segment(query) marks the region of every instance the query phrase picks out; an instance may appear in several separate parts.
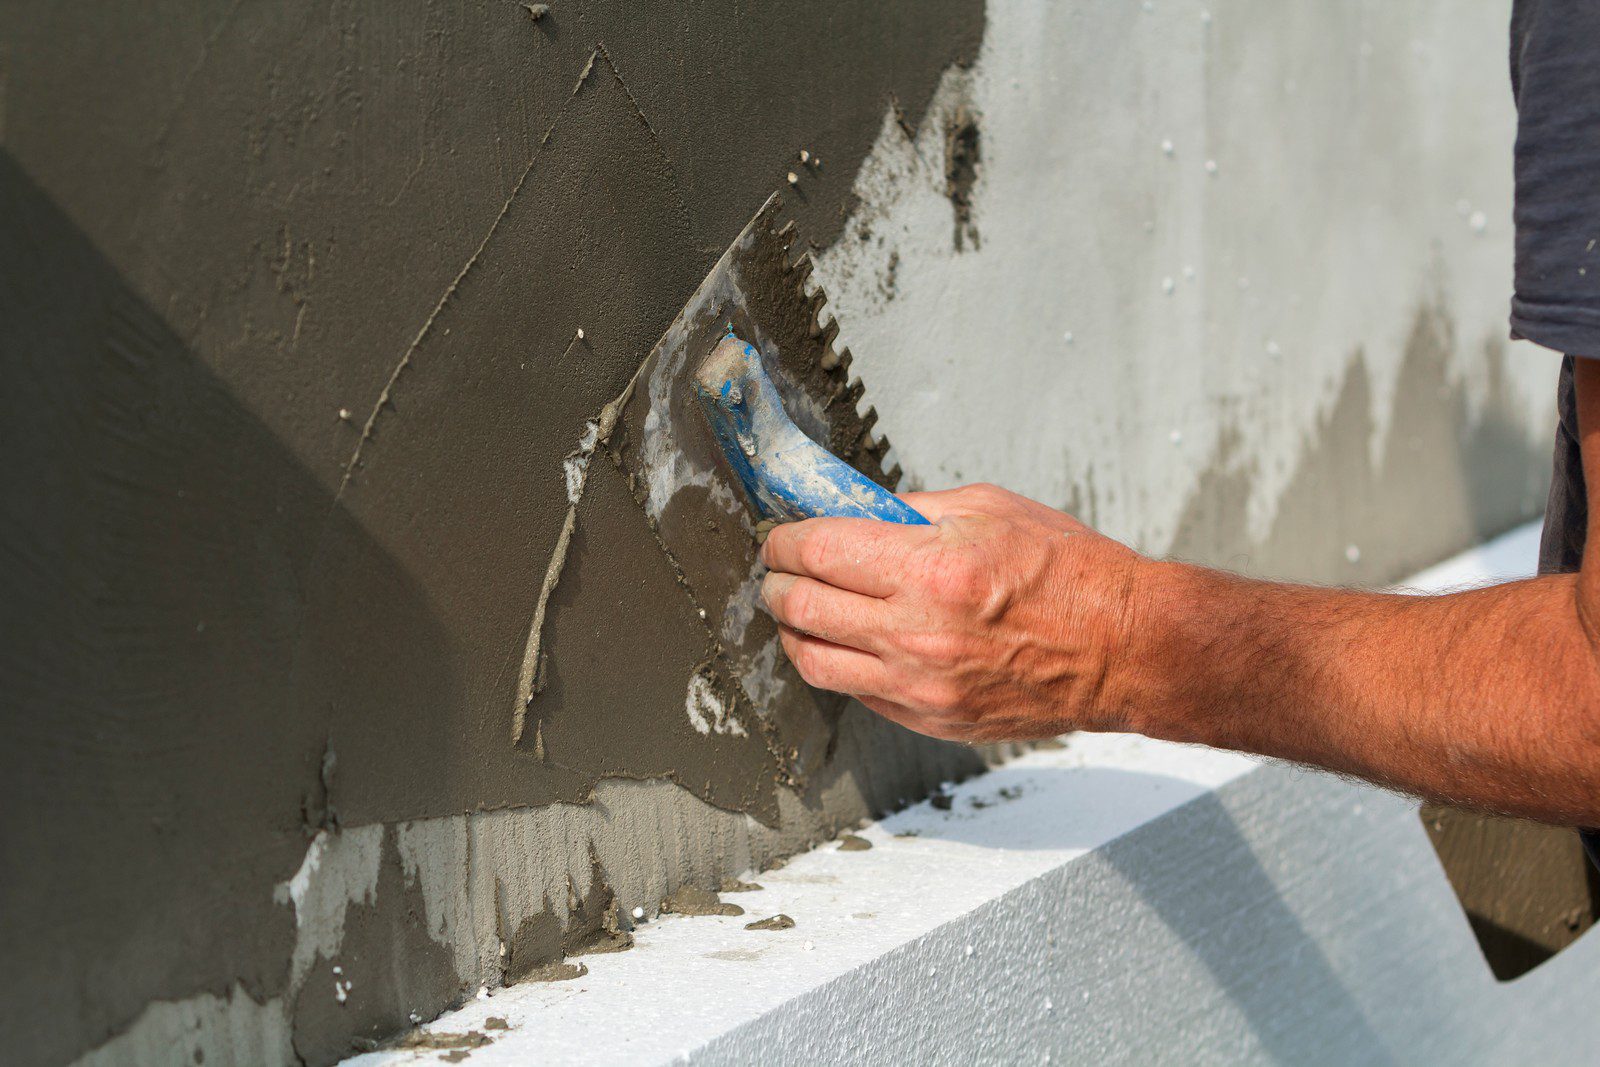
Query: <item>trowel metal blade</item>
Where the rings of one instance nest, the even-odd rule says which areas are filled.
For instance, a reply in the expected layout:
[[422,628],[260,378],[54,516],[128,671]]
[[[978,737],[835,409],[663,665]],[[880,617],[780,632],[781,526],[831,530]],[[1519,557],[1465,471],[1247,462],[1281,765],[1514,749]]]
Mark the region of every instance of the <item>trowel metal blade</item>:
[[863,387],[848,377],[850,354],[832,349],[837,327],[824,312],[825,294],[806,287],[812,265],[809,257],[790,258],[796,240],[792,224],[780,226],[781,200],[774,194],[726,251],[648,356],[623,395],[607,409],[600,428],[601,443],[623,471],[658,540],[706,620],[721,653],[703,668],[709,685],[733,695],[743,714],[759,720],[793,784],[801,784],[827,758],[844,698],[807,687],[784,656],[775,625],[759,604],[761,568],[755,516],[722,457],[692,389],[693,371],[729,329],[758,347],[790,417],[811,437],[879,483],[893,489],[900,472],[881,468],[888,441],[871,435],[876,413],[857,411]]

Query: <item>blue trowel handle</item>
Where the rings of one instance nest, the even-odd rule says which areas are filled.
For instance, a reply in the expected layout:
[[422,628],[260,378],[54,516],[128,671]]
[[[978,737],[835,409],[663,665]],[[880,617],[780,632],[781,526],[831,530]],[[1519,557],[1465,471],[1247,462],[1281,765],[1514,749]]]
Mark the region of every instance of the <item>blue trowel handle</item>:
[[928,520],[894,495],[806,436],[790,419],[756,349],[729,332],[696,371],[694,386],[718,445],[751,502],[765,518],[781,521],[830,516],[861,517],[912,525],[928,525]]

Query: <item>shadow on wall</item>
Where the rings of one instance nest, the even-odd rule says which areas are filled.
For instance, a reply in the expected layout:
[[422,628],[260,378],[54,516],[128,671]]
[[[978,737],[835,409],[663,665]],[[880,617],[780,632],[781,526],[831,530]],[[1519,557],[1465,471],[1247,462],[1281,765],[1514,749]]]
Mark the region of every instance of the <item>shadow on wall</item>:
[[[8,517],[0,532],[0,691],[7,695],[0,763],[0,939],[6,961],[0,1016],[10,1056],[27,1063],[62,1063],[124,1028],[149,1002],[211,992],[264,1002],[293,996],[289,962],[297,936],[295,912],[271,890],[294,875],[316,829],[337,826],[337,761],[327,757],[335,719],[356,709],[295,699],[308,673],[342,668],[305,657],[304,631],[342,623],[338,607],[316,591],[326,572],[304,531],[325,529],[324,550],[382,582],[385,614],[366,636],[381,641],[385,627],[404,627],[411,637],[411,667],[391,684],[430,693],[449,686],[444,641],[415,585],[142,301],[6,153],[0,154],[0,351],[5,352],[6,386],[0,393],[0,475]],[[354,956],[407,955],[413,968],[440,962],[412,904],[348,923],[345,948]],[[414,1007],[442,1007],[395,987],[397,967],[357,965],[372,1023],[394,1030]],[[378,893],[408,893],[390,846]],[[447,763],[453,748],[443,726],[430,743]]]
[[[1517,397],[1506,373],[1507,343],[1497,338],[1485,342],[1486,401],[1474,412],[1463,380],[1451,378],[1449,359],[1457,344],[1441,304],[1419,306],[1403,353],[1381,457],[1374,464],[1370,447],[1378,428],[1373,415],[1373,386],[1364,351],[1355,351],[1335,402],[1310,433],[1264,537],[1251,537],[1247,510],[1258,466],[1240,455],[1241,435],[1225,422],[1218,453],[1182,511],[1169,555],[1224,566],[1257,576],[1335,583],[1387,584],[1541,513],[1549,478],[1549,448],[1545,443],[1531,444],[1516,415]],[[1552,396],[1557,366],[1551,359]]]

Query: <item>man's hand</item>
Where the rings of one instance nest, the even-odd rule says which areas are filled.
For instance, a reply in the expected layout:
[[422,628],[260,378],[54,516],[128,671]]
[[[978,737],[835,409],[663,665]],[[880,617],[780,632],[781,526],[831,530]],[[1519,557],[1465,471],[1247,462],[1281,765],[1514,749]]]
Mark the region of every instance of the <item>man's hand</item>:
[[[1600,825],[1600,639],[1590,627],[1600,576],[1557,575],[1444,596],[1420,597],[1254,581],[1183,563],[1148,560],[1057,511],[991,486],[905,496],[934,525],[913,527],[859,519],[817,519],[776,527],[762,550],[770,572],[762,590],[791,661],[813,685],[854,695],[880,714],[927,735],[969,742],[1032,739],[1075,730],[1130,731],[1306,762],[1447,802],[1578,825]],[[1600,427],[1585,433],[1585,448],[1600,457]],[[1592,530],[1586,571],[1600,552],[1600,534]]]
[[1130,662],[1131,638],[1141,632],[1136,575],[1147,561],[1061,512],[993,486],[977,485],[948,491],[904,495],[934,525],[907,526],[862,519],[816,519],[775,527],[763,547],[762,559],[770,569],[762,590],[791,660],[810,685],[854,695],[878,713],[920,733],[967,742],[1034,739],[1078,729],[1124,730],[1135,698]]

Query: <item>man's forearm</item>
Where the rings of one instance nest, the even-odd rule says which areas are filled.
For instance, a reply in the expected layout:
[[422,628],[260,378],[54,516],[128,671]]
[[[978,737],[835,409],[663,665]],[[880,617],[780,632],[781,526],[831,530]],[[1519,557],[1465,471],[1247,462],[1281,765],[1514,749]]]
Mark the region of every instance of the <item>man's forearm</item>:
[[1591,638],[1579,611],[1576,576],[1553,576],[1445,596],[1422,597],[1315,588],[1248,580],[1181,563],[1151,563],[1139,612],[1130,676],[1141,681],[1124,692],[1129,728],[1172,740],[1197,742],[1309,763],[1390,785],[1425,797],[1556,822],[1600,825],[1600,672]]

